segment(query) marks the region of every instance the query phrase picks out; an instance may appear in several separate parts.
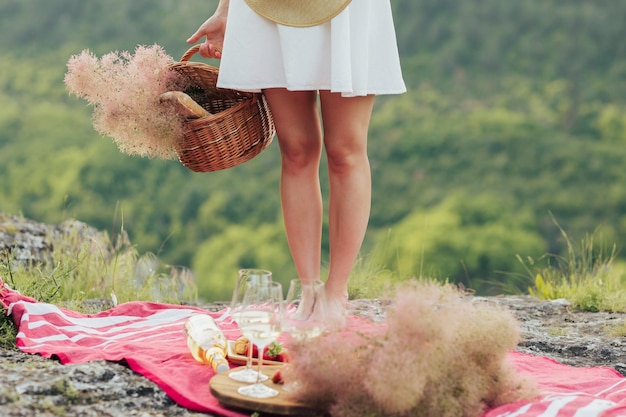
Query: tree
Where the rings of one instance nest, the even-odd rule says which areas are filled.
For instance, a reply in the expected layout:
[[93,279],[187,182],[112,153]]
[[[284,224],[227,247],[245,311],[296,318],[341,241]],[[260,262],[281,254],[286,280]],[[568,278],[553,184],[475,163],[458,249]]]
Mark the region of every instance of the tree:
[[396,271],[403,277],[430,277],[462,284],[483,293],[493,287],[501,290],[509,285],[512,277],[504,275],[501,282],[495,282],[498,274],[513,274],[524,270],[515,257],[519,254],[540,256],[546,249],[541,236],[535,231],[536,225],[530,208],[516,208],[512,206],[512,201],[500,196],[489,194],[473,195],[465,193],[458,193],[449,197],[439,205],[428,209],[417,209],[388,232],[383,232],[379,235],[375,255],[376,263]]

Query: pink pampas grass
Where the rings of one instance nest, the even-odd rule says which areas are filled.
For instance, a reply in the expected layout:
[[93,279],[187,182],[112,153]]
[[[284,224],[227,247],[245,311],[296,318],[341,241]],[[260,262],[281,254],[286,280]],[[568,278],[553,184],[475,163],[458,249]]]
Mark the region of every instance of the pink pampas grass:
[[481,415],[486,409],[533,395],[532,385],[518,376],[507,360],[507,353],[517,345],[519,338],[517,323],[509,312],[486,303],[475,303],[453,286],[413,281],[401,285],[395,292],[385,325],[374,325],[366,332],[345,331],[333,333],[302,343],[295,343],[289,347],[292,353],[292,361],[283,371],[284,380],[295,398],[330,408],[331,415],[344,417],[359,416],[404,416],[473,417]]
[[169,65],[175,60],[166,54],[163,48],[157,45],[137,47],[134,54],[127,52],[112,52],[98,58],[86,49],[68,60],[65,83],[70,92],[85,100],[94,107],[93,124],[96,131],[113,138],[120,151],[132,155],[170,159],[176,157],[175,148],[176,142],[181,133],[182,122],[179,116],[169,107],[160,105],[159,96],[178,84],[174,73],[167,70]]

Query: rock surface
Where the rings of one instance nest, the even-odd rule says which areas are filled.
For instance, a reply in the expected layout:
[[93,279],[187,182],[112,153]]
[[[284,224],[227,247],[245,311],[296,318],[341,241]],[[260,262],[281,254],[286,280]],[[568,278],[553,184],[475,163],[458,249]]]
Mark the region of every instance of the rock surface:
[[51,225],[38,222],[18,216],[4,214],[0,213],[0,260],[5,261],[9,259],[15,264],[28,265],[35,263],[45,263],[51,261],[50,254],[53,249],[53,240],[61,234],[74,234],[81,239],[85,240],[89,239],[96,241],[100,239],[101,232],[86,224],[75,220],[69,220],[57,225]]
[[568,365],[582,367],[604,366],[613,368],[626,377],[626,336],[613,336],[611,331],[618,327],[624,328],[626,321],[626,313],[592,312],[579,311],[571,307],[566,300],[545,301],[528,296],[505,296],[481,300],[481,301],[494,302],[507,307],[518,319],[522,333],[522,339],[517,348],[518,351],[535,355],[546,356]]
[[[109,416],[113,417],[130,416],[175,416],[186,417],[206,415],[192,412],[178,406],[161,391],[154,383],[132,371],[122,364],[101,361],[75,365],[62,365],[56,361],[22,353],[14,349],[0,350],[0,416],[7,416]],[[594,313],[575,311],[564,301],[543,301],[527,296],[507,296],[503,297],[475,298],[475,302],[495,303],[509,308],[519,320],[522,333],[522,340],[518,347],[519,351],[553,358],[560,362],[574,366],[610,366],[626,376],[626,337],[611,337],[607,329],[626,319],[626,314],[606,313]],[[377,300],[356,300],[349,302],[352,313],[378,320],[384,319],[384,303]]]
[[[123,364],[100,361],[75,365],[62,365],[57,361],[23,353],[15,349],[0,349],[0,416],[28,417],[32,416],[103,417],[140,416],[186,417],[207,415],[192,412],[178,406],[151,381],[135,373]],[[550,357],[560,362],[574,366],[608,366],[626,376],[626,337],[611,336],[610,328],[626,322],[626,313],[584,312],[575,310],[564,300],[544,301],[528,296],[502,296],[498,297],[473,297],[473,303],[493,303],[508,308],[519,320],[522,339],[517,349],[521,352]],[[12,216],[0,216],[0,252],[20,262],[44,261],[51,245],[46,240],[47,233],[64,233],[67,229],[78,230],[88,235],[97,232],[80,222],[56,226],[48,226]],[[379,300],[351,300],[350,305],[351,313],[377,321],[384,320],[386,303]],[[209,309],[220,309],[221,305],[203,306]]]

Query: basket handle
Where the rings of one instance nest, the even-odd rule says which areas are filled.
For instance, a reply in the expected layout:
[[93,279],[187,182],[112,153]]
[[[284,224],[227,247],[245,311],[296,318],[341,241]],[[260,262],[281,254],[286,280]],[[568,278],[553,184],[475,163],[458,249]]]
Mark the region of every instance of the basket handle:
[[[190,58],[200,50],[201,44],[196,44],[189,48],[182,57],[180,61],[183,62],[189,61]],[[219,48],[215,48],[216,50],[217,51],[221,53],[223,49]]]

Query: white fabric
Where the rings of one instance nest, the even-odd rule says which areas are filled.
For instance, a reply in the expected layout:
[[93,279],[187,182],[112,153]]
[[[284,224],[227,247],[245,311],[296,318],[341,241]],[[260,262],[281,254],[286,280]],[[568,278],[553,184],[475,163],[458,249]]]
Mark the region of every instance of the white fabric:
[[402,76],[391,9],[390,0],[355,0],[342,12],[329,22],[318,26],[303,28],[289,27],[274,23],[258,15],[242,0],[231,0],[218,82],[218,87],[257,92],[262,89],[279,87],[291,90],[328,90],[341,93],[345,96],[359,96],[371,94],[399,94],[407,91]]

